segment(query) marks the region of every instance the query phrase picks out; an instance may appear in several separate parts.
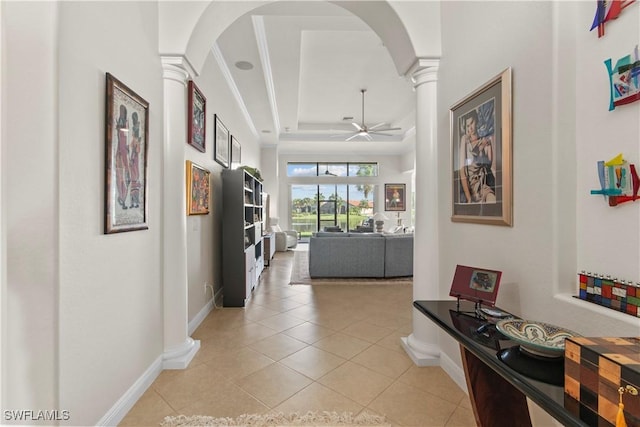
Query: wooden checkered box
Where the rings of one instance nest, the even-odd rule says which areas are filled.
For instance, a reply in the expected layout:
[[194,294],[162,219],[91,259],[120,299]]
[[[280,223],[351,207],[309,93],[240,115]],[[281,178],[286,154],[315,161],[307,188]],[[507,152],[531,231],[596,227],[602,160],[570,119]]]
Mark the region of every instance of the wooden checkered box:
[[[599,337],[595,338],[579,337],[572,337],[565,340],[565,407],[590,426],[605,427],[615,426],[620,395],[617,389],[630,385],[640,391],[640,337],[624,338],[616,338]],[[628,427],[640,427],[640,395],[634,396],[625,392],[623,396],[624,414]]]

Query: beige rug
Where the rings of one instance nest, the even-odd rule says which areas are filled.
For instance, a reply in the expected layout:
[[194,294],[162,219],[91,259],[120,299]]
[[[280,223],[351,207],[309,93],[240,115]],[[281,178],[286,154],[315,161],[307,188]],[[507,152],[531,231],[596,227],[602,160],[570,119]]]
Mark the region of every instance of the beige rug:
[[310,411],[302,415],[296,412],[288,414],[279,413],[269,414],[247,414],[234,418],[218,418],[206,416],[167,416],[160,425],[165,426],[201,426],[268,427],[291,426],[381,426],[390,426],[385,417],[363,412],[357,415],[350,412],[339,413],[326,411],[322,412]]
[[379,285],[383,285],[387,284],[392,285],[409,285],[413,283],[412,277],[388,278],[312,278],[309,276],[308,255],[307,245],[299,245],[294,252],[294,258],[291,275],[290,285],[368,285],[372,284]]

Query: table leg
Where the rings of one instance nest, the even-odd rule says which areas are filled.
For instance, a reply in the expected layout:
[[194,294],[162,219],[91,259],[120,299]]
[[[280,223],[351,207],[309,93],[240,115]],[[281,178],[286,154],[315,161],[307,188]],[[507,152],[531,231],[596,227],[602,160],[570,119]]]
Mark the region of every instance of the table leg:
[[460,348],[467,386],[476,422],[479,427],[497,427],[501,426],[518,427],[532,427],[526,397],[517,389],[461,345]]

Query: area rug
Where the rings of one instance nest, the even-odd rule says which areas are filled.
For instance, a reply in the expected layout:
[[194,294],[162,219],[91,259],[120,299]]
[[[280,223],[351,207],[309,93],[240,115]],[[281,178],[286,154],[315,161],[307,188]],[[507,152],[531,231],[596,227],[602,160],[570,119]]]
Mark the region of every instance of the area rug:
[[311,278],[309,274],[308,255],[305,245],[301,248],[297,248],[294,252],[294,257],[291,274],[290,285],[368,285],[372,284],[379,285],[411,285],[413,277],[387,278]]
[[207,416],[166,416],[160,426],[195,426],[264,427],[295,426],[383,426],[391,427],[385,417],[363,412],[357,415],[350,412],[339,413],[326,411],[322,412],[310,411],[302,415],[296,412],[288,414],[279,413],[267,414],[245,414],[235,418],[218,418]]

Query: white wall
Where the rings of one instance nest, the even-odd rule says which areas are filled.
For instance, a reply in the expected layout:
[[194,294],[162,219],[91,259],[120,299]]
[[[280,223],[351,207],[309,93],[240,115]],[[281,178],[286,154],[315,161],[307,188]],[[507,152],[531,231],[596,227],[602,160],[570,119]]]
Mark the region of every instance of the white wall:
[[[58,308],[57,301],[59,274],[57,261],[59,240],[58,229],[58,208],[57,151],[58,145],[55,84],[57,77],[57,61],[56,54],[58,5],[51,3],[2,2],[2,31],[3,45],[2,68],[2,104],[12,106],[2,110],[2,208],[5,223],[2,232],[6,292],[3,299],[3,368],[3,409],[58,408],[57,353]],[[95,203],[100,203],[99,196],[95,196]]]
[[[576,275],[579,269],[610,269],[611,273],[638,280],[638,204],[611,209],[587,191],[597,183],[595,165],[596,159],[609,158],[621,151],[638,163],[638,103],[627,107],[627,111],[608,113],[607,77],[602,62],[611,50],[624,54],[637,42],[622,35],[638,34],[638,8],[631,8],[610,26],[611,30],[603,40],[588,31],[594,12],[594,4],[582,2],[443,2],[442,6],[443,52],[438,81],[438,114],[439,156],[441,164],[450,164],[448,108],[509,66],[513,68],[513,166],[514,222],[513,228],[451,222],[450,166],[440,171],[439,220],[442,239],[440,245],[442,278],[452,277],[456,264],[476,265],[504,271],[497,304],[524,317],[563,325],[586,335],[637,335],[640,322],[630,316],[556,294],[577,292]],[[630,238],[621,244],[622,251],[602,250],[602,238],[593,240],[596,227],[602,230],[595,233],[622,233]],[[441,344],[448,356],[455,360],[458,348],[442,335]],[[440,295],[447,296],[450,283],[443,279]]]
[[[577,206],[577,268],[640,282],[640,202],[635,202],[621,205],[614,208],[608,206],[602,196],[589,196],[589,190],[600,188],[596,170],[597,161],[610,159],[621,152],[628,161],[640,167],[640,101],[608,112],[609,100],[609,87],[604,60],[611,58],[614,66],[618,59],[632,53],[634,48],[640,41],[640,6],[634,5],[625,9],[619,17],[605,26],[605,37],[598,39],[596,32],[581,31],[577,32],[577,68],[586,72],[577,74],[576,84],[581,90],[576,91],[576,102],[578,113],[576,126],[578,193]],[[578,19],[583,22],[592,18],[593,10],[584,4],[576,10]]]
[[[61,2],[59,6],[59,148],[58,152],[59,206],[59,297],[60,315],[59,338],[59,407],[71,410],[71,423],[88,425],[96,423],[163,351],[162,321],[161,232],[162,228],[163,86],[161,64],[157,54],[158,34],[157,4],[152,2]],[[105,72],[109,72],[149,102],[148,191],[149,230],[103,235],[104,179]]]
[[190,321],[197,315],[211,298],[211,289],[204,293],[204,282],[212,285],[216,294],[222,287],[222,273],[221,269],[222,253],[222,170],[225,168],[214,160],[214,114],[218,115],[229,131],[241,143],[241,165],[260,166],[260,151],[258,143],[252,134],[237,103],[224,79],[223,75],[211,53],[205,60],[201,75],[193,80],[206,98],[206,152],[202,153],[185,143],[185,158],[211,171],[211,195],[210,214],[187,216],[188,295],[188,317]]
[[[7,214],[6,249],[8,313],[3,346],[3,409],[64,409],[70,412],[69,424],[94,425],[162,353],[162,288],[160,272],[162,129],[162,72],[157,51],[157,7],[156,3],[3,2],[3,46],[3,105],[12,104],[12,110],[3,110],[3,183],[9,176],[16,185],[4,187],[2,205]],[[150,103],[148,192],[150,230],[104,235],[104,190],[105,72],[111,72]],[[120,23],[115,32],[113,22]]]

